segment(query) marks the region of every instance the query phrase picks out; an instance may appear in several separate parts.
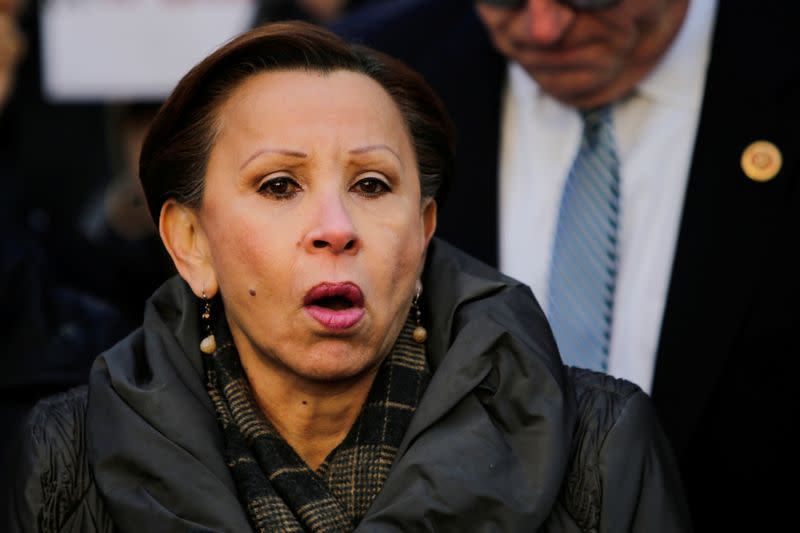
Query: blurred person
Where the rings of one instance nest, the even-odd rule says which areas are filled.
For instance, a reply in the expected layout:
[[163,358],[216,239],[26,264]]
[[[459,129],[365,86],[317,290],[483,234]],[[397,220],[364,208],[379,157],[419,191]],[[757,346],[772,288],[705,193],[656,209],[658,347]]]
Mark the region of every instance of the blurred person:
[[46,258],[50,281],[107,302],[122,312],[132,328],[141,321],[143,299],[173,273],[157,238],[137,186],[135,167],[128,161],[137,159],[137,122],[147,122],[129,112],[117,120],[113,112],[116,107],[105,102],[85,103],[52,103],[42,92],[42,82],[39,25],[40,3],[31,3],[25,11],[17,7],[14,11],[20,27],[25,31],[30,50],[18,63],[17,84],[0,121],[0,165],[9,174],[26,178],[4,180],[8,193],[2,197],[2,220],[32,241],[31,246],[39,248]]
[[800,346],[799,263],[793,249],[800,235],[800,132],[794,120],[800,113],[800,67],[787,52],[794,47],[800,11],[795,3],[694,0],[491,0],[474,2],[401,0],[368,7],[334,26],[338,33],[396,55],[421,72],[442,97],[458,129],[457,175],[437,231],[440,236],[530,285],[549,317],[564,361],[598,368],[633,381],[652,394],[659,416],[677,453],[697,527],[702,530],[734,528],[769,529],[790,522],[789,495],[777,487],[792,450],[789,425],[799,414],[792,392]]
[[[3,369],[0,379],[0,426],[4,428],[4,435],[0,440],[0,472],[4,473],[0,482],[0,501],[8,501],[11,466],[10,457],[16,455],[14,435],[18,432],[28,411],[39,399],[86,383],[91,363],[97,354],[116,342],[131,329],[119,311],[107,303],[85,292],[58,282],[52,259],[34,234],[13,216],[14,207],[20,198],[18,192],[25,181],[4,156],[0,161],[0,181],[4,186],[3,208],[0,212],[0,302],[0,334],[3,340],[0,353]],[[24,39],[17,25],[24,4],[10,0],[1,0],[0,5],[0,115],[0,124],[5,119],[4,108],[7,98],[15,88],[16,69],[24,49]],[[0,524],[7,523],[7,505],[0,506]]]
[[[18,64],[24,55],[26,46],[23,34],[19,27],[18,19],[23,7],[22,0],[0,0],[0,125],[3,121],[7,102],[15,85],[16,73]],[[0,143],[0,178],[6,186],[4,198],[0,202],[0,225],[5,226],[13,221],[12,211],[15,200],[18,196],[22,185],[9,177],[14,173],[13,166],[8,155],[8,149]]]
[[255,18],[256,25],[270,21],[291,20],[302,20],[322,24],[331,23],[347,12],[367,3],[373,2],[376,0],[260,0]]
[[138,176],[138,160],[142,144],[151,123],[161,104],[155,103],[136,102],[114,106],[112,110],[112,130],[116,135],[115,144],[118,148],[115,158],[118,168],[110,180],[107,187],[94,203],[90,202],[81,224],[86,235],[93,239],[111,231],[122,239],[132,241],[140,240],[156,234],[156,229],[147,209],[145,197]]
[[4,107],[14,82],[17,64],[23,54],[25,46],[22,34],[18,27],[17,15],[22,8],[23,0],[0,0],[0,110]]
[[349,45],[317,26],[296,22],[267,25],[244,33],[207,57],[181,80],[152,123],[141,153],[140,175],[150,211],[179,273],[150,298],[142,328],[97,359],[89,385],[40,403],[32,414],[18,474],[11,531],[378,531],[502,530],[687,532],[686,511],[671,455],[646,394],[633,384],[594,372],[563,367],[544,316],[529,289],[433,237],[441,188],[454,178],[451,127],[439,100],[418,75],[393,59],[363,47]]
[[23,34],[23,54],[18,57],[13,84],[14,90],[8,93],[0,125],[0,164],[27,178],[19,183],[8,182],[13,192],[2,197],[2,217],[34,234],[52,260],[59,259],[52,249],[61,241],[74,235],[77,215],[87,198],[87,193],[105,181],[110,173],[104,103],[53,103],[43,94],[40,22],[41,2],[21,2],[17,0],[3,0],[1,5],[14,6],[16,32]]
[[3,197],[2,219],[25,234],[45,256],[51,281],[106,302],[121,312],[132,328],[141,321],[143,299],[174,273],[157,237],[138,184],[136,165],[141,138],[158,105],[143,102],[113,103],[104,102],[53,103],[42,92],[40,17],[41,3],[33,3],[23,12],[21,5],[11,0],[4,0],[19,20],[16,31],[25,28],[31,50],[19,65],[18,85],[0,122],[0,166],[26,179],[6,180],[10,192]]
[[[64,274],[77,285],[85,287],[120,309],[131,322],[131,329],[142,320],[142,301],[175,272],[161,244],[149,213],[138,176],[138,160],[142,142],[160,104],[153,102],[128,102],[114,105],[109,104],[108,117],[109,144],[112,148],[113,171],[106,182],[89,192],[76,222],[76,238],[68,245],[80,249],[78,258],[73,257],[63,263]],[[61,255],[69,255],[66,249]]]

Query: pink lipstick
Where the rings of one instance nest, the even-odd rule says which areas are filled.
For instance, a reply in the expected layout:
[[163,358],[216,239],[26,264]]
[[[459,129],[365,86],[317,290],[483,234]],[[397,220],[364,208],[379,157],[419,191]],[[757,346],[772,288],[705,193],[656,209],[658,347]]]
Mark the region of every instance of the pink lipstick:
[[350,282],[323,282],[310,289],[304,299],[304,307],[307,313],[318,322],[330,330],[345,330],[354,326],[363,318],[365,311],[363,306],[364,302],[363,294],[358,286]]

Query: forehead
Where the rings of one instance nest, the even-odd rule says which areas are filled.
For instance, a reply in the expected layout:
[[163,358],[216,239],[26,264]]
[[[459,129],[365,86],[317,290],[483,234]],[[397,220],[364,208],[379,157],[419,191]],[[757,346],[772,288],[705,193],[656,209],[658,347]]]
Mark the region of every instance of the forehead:
[[280,135],[294,135],[326,127],[342,133],[350,132],[368,135],[387,135],[391,137],[407,137],[407,131],[401,112],[392,98],[378,82],[363,74],[345,70],[322,72],[307,70],[278,70],[258,73],[241,82],[229,95],[219,108],[217,115],[220,134],[233,127],[239,130],[256,129],[260,131],[280,130]]

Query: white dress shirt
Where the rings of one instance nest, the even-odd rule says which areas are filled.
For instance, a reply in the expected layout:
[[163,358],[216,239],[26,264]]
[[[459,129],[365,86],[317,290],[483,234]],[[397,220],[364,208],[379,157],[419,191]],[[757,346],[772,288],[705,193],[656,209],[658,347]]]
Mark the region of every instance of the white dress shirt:
[[[618,242],[618,273],[613,312],[608,374],[628,379],[650,393],[660,331],[703,94],[717,0],[691,0],[681,29],[660,64],[639,85],[635,94],[614,106],[613,115],[621,181],[621,206]],[[583,134],[578,112],[544,93],[518,64],[510,63],[503,101],[499,171],[500,179],[500,267],[504,272],[529,285],[547,313],[549,267],[562,190]]]

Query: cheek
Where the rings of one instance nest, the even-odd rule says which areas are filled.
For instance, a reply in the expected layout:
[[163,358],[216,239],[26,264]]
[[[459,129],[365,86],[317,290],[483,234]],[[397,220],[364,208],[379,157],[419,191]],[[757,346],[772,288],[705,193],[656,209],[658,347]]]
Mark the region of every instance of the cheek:
[[503,13],[495,8],[481,4],[476,5],[476,9],[478,16],[484,25],[488,27],[490,31],[494,31],[495,27],[499,24]]
[[[264,279],[283,278],[282,271],[286,269],[287,255],[285,251],[287,244],[275,238],[283,232],[271,230],[275,226],[251,216],[227,217],[217,225],[218,230],[212,235],[211,249],[213,254],[214,265],[221,291],[231,294],[248,295],[251,289],[258,291],[264,288],[261,284]],[[265,228],[271,228],[268,232]]]
[[238,222],[225,225],[227,229],[216,235],[212,247],[215,266],[219,265],[218,274],[223,277],[230,277],[231,271],[241,269],[248,270],[254,267],[258,261],[257,244],[252,237],[252,231]]
[[479,17],[489,32],[492,38],[498,43],[505,42],[509,37],[509,32],[513,30],[511,28],[517,26],[523,22],[522,18],[519,15],[504,9],[499,9],[488,6],[478,5],[477,10]]
[[381,258],[384,264],[383,270],[389,269],[389,278],[396,282],[408,277],[416,277],[421,268],[421,263],[425,244],[422,220],[418,213],[414,216],[391,224],[387,223],[377,241],[382,249]]
[[631,13],[629,8],[623,5],[619,7],[617,12],[611,12],[606,17],[587,18],[584,33],[588,35],[596,35],[597,39],[613,50],[624,50],[632,48],[642,37],[642,21],[640,16]]

